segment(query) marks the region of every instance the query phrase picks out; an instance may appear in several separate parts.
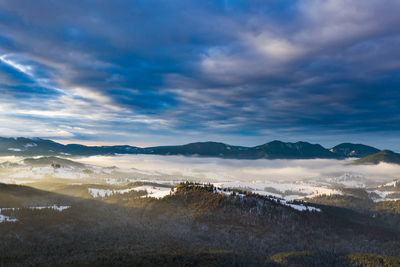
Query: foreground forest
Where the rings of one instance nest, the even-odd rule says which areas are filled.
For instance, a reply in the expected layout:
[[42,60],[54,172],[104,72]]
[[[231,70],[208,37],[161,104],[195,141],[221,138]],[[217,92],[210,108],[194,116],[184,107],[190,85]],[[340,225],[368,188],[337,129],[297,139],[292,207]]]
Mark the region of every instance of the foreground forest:
[[[0,224],[0,265],[5,266],[141,266],[162,265],[187,266],[288,266],[295,263],[299,266],[400,266],[400,260],[400,227],[370,215],[343,208],[314,204],[305,211],[297,208],[310,206],[305,203],[288,204],[278,199],[240,192],[224,192],[211,185],[181,183],[162,199],[143,197],[144,193],[133,191],[116,196],[102,197],[78,196],[80,186],[70,186],[69,190],[61,188],[70,195],[24,186],[0,184],[1,214],[9,219]],[[27,208],[32,206],[57,208]],[[391,214],[393,218],[399,215]]]

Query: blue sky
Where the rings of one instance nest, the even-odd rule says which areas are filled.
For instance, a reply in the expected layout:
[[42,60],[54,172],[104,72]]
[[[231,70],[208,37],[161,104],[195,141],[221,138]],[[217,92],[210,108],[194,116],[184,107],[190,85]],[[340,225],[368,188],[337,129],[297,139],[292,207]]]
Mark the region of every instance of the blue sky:
[[90,0],[48,1],[0,0],[0,135],[50,138],[64,142],[99,143],[125,143],[142,146],[212,140],[243,145],[254,145],[277,139],[287,141],[304,140],[329,146],[346,141],[367,143],[382,148],[400,149],[400,0],[344,0],[220,1],[154,0],[120,1]]

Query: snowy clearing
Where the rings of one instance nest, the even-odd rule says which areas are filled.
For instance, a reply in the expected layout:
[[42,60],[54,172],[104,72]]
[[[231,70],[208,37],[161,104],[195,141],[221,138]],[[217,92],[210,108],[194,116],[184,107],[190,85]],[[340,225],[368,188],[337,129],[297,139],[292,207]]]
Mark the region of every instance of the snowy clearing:
[[132,188],[126,189],[119,189],[121,190],[113,189],[106,189],[88,188],[88,192],[94,197],[100,197],[102,198],[109,197],[115,194],[123,194],[128,193],[132,191],[147,191],[147,197],[161,198],[169,194],[169,193],[171,189],[168,187],[158,187],[146,185],[142,186],[140,186]]

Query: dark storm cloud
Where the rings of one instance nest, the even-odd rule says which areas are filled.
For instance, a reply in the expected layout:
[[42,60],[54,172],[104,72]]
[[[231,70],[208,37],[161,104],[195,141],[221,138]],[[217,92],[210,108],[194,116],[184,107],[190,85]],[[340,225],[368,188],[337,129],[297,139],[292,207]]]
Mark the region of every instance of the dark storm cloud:
[[[398,17],[400,3],[395,0],[370,0],[358,1],[342,0],[266,1],[73,1],[0,1],[0,82],[3,95],[9,100],[26,96],[38,100],[26,103],[29,108],[25,108],[18,102],[2,104],[20,111],[20,116],[44,123],[53,132],[63,128],[66,137],[76,137],[89,139],[93,136],[109,136],[113,129],[118,128],[117,136],[129,136],[133,132],[145,135],[216,135],[285,136],[289,135],[317,136],[322,132],[337,135],[384,132],[394,134],[400,131],[399,85],[400,55],[400,21]],[[11,115],[3,111],[4,120]]]

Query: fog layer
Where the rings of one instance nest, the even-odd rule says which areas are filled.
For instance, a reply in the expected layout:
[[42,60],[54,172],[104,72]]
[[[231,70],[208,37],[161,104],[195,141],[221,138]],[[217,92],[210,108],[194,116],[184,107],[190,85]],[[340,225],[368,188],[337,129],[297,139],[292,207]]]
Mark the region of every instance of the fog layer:
[[400,177],[400,167],[397,165],[382,163],[375,165],[350,165],[352,159],[343,160],[321,159],[299,160],[269,160],[265,159],[255,160],[240,160],[211,158],[172,156],[142,155],[121,155],[117,156],[95,156],[77,159],[77,161],[84,163],[102,166],[115,166],[124,169],[129,169],[133,168],[150,172],[181,176],[199,177],[199,181],[208,180],[259,181],[290,181],[331,177],[338,177],[346,174],[353,174],[359,176],[370,182],[380,182],[389,181],[394,179]]

